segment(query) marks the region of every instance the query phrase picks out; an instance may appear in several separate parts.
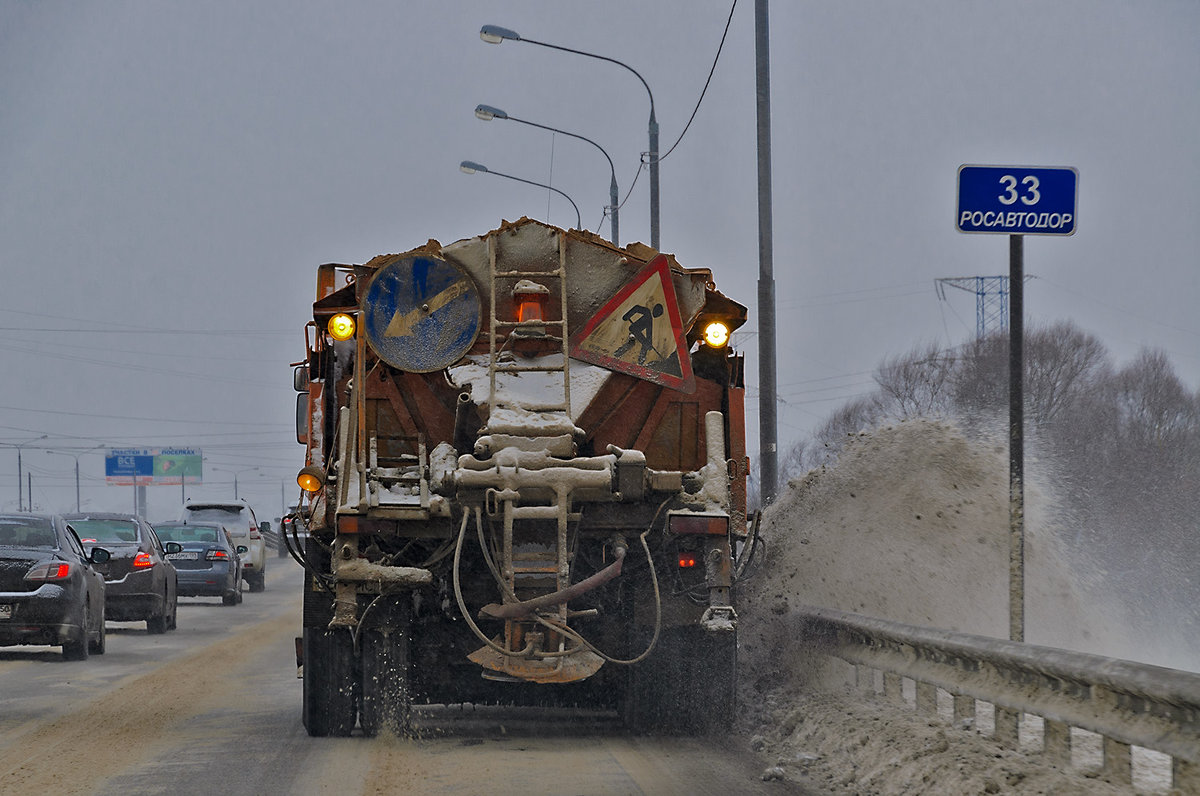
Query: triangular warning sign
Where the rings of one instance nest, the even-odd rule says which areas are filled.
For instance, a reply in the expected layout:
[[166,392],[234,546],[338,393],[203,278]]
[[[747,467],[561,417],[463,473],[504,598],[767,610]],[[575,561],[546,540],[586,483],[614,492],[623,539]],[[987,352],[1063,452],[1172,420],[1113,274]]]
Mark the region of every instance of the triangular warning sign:
[[571,340],[570,354],[573,358],[625,373],[687,393],[695,392],[695,385],[679,309],[666,256],[659,254],[653,259],[597,312]]

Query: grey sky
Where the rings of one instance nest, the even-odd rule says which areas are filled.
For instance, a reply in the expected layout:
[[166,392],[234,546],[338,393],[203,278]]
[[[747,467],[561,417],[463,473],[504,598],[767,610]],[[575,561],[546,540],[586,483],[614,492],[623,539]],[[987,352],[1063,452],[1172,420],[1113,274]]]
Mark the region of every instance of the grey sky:
[[[458,172],[463,159],[564,190],[579,204],[588,229],[600,225],[610,177],[603,156],[582,142],[507,122],[474,119],[479,102],[596,140],[612,155],[624,196],[646,147],[647,95],[634,76],[610,64],[520,43],[484,44],[477,30],[489,22],[531,38],[616,58],[639,70],[653,90],[664,152],[678,137],[704,85],[731,4],[727,1],[634,2],[110,2],[86,4],[8,0],[0,3],[0,252],[7,289],[0,301],[1,353],[7,388],[0,402],[0,442],[42,441],[61,450],[96,446],[201,446],[208,460],[208,482],[189,496],[231,497],[233,470],[242,470],[238,486],[264,516],[276,515],[302,455],[293,438],[289,363],[300,358],[317,263],[365,261],[376,254],[472,236],[524,215],[572,226],[575,212],[560,197],[493,176]],[[776,2],[771,7],[775,227],[781,445],[797,440],[845,398],[871,389],[869,374],[882,358],[932,340],[952,346],[974,335],[974,298],[961,292],[936,299],[936,277],[1006,274],[1006,238],[962,235],[954,229],[955,173],[961,163],[1075,166],[1080,174],[1078,234],[1068,239],[1026,238],[1028,322],[1069,319],[1101,338],[1124,361],[1144,345],[1165,349],[1191,389],[1200,384],[1197,254],[1200,249],[1200,3],[1179,2]],[[753,304],[758,276],[752,1],[740,0],[712,85],[689,133],[662,165],[662,247],[688,266],[713,268],[719,288],[752,308],[752,323],[738,340],[750,359],[749,423],[758,423]],[[26,447],[22,457],[40,508],[73,509],[73,461]],[[129,509],[132,490],[103,486],[101,456],[81,454],[85,507]],[[621,213],[621,241],[649,241],[647,177],[642,173]],[[0,508],[16,508],[16,452],[0,447]],[[179,488],[151,488],[151,519],[174,513]]]

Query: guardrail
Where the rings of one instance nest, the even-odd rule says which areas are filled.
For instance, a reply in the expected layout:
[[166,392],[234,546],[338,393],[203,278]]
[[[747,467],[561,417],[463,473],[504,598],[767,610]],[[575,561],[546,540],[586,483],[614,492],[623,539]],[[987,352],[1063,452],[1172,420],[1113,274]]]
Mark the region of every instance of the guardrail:
[[1131,745],[1171,755],[1173,786],[1183,793],[1200,793],[1200,674],[1077,652],[904,624],[823,608],[801,609],[802,635],[818,651],[854,664],[859,686],[875,691],[875,670],[881,671],[884,697],[902,702],[903,678],[914,681],[917,711],[936,712],[938,687],[952,695],[954,724],[975,716],[976,699],[995,705],[995,740],[1006,748],[1018,748],[1021,714],[1040,716],[1044,721],[1044,753],[1052,764],[1070,766],[1072,726],[1101,735],[1104,761],[1101,776],[1116,784],[1132,784]]

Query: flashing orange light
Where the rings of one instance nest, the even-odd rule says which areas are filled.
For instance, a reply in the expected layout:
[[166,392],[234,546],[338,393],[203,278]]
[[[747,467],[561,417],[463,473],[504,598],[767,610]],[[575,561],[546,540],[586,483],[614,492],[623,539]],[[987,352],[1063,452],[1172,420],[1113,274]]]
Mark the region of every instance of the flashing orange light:
[[144,552],[140,552],[136,554],[132,564],[134,569],[146,568],[153,566],[153,562],[149,554]]
[[517,306],[517,321],[522,323],[540,321],[545,320],[545,305],[549,297],[549,290],[544,286],[523,278],[513,287],[513,296]]
[[327,328],[329,333],[335,340],[342,341],[347,340],[354,336],[355,332],[355,320],[351,315],[344,313],[339,313],[330,318]]
[[678,558],[678,564],[680,568],[694,568],[696,565],[696,559],[694,555],[688,554],[680,554]]
[[305,492],[312,493],[318,492],[323,488],[324,482],[324,473],[322,469],[313,465],[309,465],[302,469],[297,476],[297,483]]

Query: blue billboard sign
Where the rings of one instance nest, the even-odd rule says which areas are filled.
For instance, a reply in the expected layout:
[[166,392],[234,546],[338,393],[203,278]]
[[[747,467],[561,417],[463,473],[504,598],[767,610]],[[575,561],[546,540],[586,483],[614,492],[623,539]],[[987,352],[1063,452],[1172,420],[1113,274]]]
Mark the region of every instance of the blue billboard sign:
[[985,166],[963,165],[958,170],[958,202],[956,225],[960,232],[974,233],[1069,236],[1076,231],[1076,209],[1078,186],[1078,171],[1070,167]]
[[202,452],[198,449],[166,448],[156,449],[111,449],[107,451],[105,461],[106,482],[111,485],[146,485],[197,484],[202,483]]

